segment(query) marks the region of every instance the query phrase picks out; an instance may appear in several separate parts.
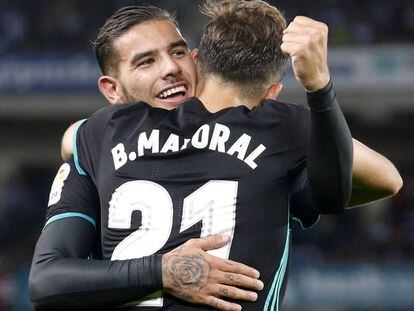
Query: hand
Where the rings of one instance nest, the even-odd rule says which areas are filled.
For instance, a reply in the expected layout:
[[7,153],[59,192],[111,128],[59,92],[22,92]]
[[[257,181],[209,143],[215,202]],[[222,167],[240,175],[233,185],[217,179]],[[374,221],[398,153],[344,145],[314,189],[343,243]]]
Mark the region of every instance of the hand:
[[288,26],[284,31],[283,40],[281,47],[282,51],[289,55],[291,59],[295,77],[308,92],[314,92],[323,88],[329,83],[330,77],[327,59],[328,28],[326,24],[314,20],[303,16],[297,16]]
[[258,271],[243,264],[229,260],[222,259],[209,254],[205,251],[222,247],[228,243],[230,238],[228,236],[216,235],[207,237],[198,239],[192,239],[170,252],[163,255],[162,262],[162,274],[164,290],[170,294],[183,300],[198,304],[203,304],[211,306],[220,310],[241,310],[241,306],[237,304],[228,302],[219,297],[223,297],[251,301],[257,300],[257,293],[240,288],[246,288],[260,291],[263,287],[263,283],[258,279],[259,275]]

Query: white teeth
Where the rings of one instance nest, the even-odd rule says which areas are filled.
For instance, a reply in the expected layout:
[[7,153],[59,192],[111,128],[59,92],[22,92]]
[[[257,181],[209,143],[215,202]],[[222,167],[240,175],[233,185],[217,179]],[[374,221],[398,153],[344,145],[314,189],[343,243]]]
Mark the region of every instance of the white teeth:
[[162,99],[167,97],[173,94],[175,94],[179,92],[185,92],[186,90],[184,86],[180,86],[180,87],[171,88],[171,89],[165,91],[161,94],[158,96]]

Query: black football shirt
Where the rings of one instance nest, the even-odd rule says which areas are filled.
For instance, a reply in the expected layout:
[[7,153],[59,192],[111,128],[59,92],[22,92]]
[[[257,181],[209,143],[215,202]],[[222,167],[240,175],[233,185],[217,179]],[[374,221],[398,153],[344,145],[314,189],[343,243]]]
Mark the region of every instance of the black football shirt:
[[[75,147],[74,162],[60,169],[57,182],[67,179],[62,191],[70,191],[72,174],[78,174],[77,179],[91,178],[94,185],[87,185],[92,198],[75,197],[71,200],[81,202],[66,211],[59,201],[61,194],[52,191],[48,215],[49,222],[65,215],[85,218],[98,228],[101,240],[102,258],[114,260],[131,259],[169,251],[190,239],[221,233],[231,235],[231,243],[220,249],[208,252],[214,255],[241,262],[258,269],[265,286],[255,303],[241,302],[244,310],[276,310],[281,302],[285,285],[289,254],[290,234],[290,197],[306,186],[306,157],[308,146],[309,110],[305,107],[268,100],[251,110],[243,106],[225,109],[211,114],[198,99],[192,98],[172,111],[151,107],[144,103],[107,106],[97,112],[77,129]],[[160,309],[177,310],[198,310],[207,308],[188,304],[164,293],[158,292],[140,302],[133,302],[119,309],[132,310]],[[305,219],[318,217],[318,212],[311,204],[295,207],[295,217]],[[56,185],[57,192],[63,188]],[[96,202],[98,195],[100,206]]]

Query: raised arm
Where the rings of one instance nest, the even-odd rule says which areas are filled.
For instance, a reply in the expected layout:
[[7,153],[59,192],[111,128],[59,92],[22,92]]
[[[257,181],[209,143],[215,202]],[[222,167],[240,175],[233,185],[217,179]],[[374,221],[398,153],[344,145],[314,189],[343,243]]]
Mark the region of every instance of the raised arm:
[[308,197],[308,202],[314,202],[315,209],[320,213],[340,213],[346,206],[350,198],[352,181],[352,171],[353,153],[352,138],[347,124],[337,101],[331,80],[327,60],[328,29],[326,25],[306,17],[299,16],[284,30],[282,50],[290,56],[294,73],[297,80],[306,90],[310,112],[309,147],[307,158],[307,171],[309,178],[309,193],[302,192],[301,196]]
[[[285,31],[284,40],[282,47],[291,56],[296,78],[306,89],[311,92],[320,89],[329,79],[329,71],[327,65],[327,47],[327,29],[325,25],[305,17],[297,17],[289,26]],[[347,207],[350,207],[368,203],[396,194],[402,186],[403,182],[400,175],[394,165],[386,158],[353,138],[353,150],[352,195]]]

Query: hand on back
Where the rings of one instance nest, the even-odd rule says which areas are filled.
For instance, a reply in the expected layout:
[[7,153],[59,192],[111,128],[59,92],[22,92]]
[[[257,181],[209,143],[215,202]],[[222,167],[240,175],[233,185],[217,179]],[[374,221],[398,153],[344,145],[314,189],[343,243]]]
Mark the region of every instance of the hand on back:
[[162,271],[164,290],[173,296],[192,303],[208,305],[220,310],[241,310],[241,306],[235,303],[231,303],[221,298],[230,298],[239,300],[254,301],[258,298],[255,292],[245,289],[260,290],[263,288],[263,283],[258,280],[259,275],[258,271],[243,264],[229,260],[216,257],[207,253],[208,250],[219,248],[225,245],[229,242],[229,236],[214,235],[208,237],[190,240],[170,252],[163,255],[162,266]]

